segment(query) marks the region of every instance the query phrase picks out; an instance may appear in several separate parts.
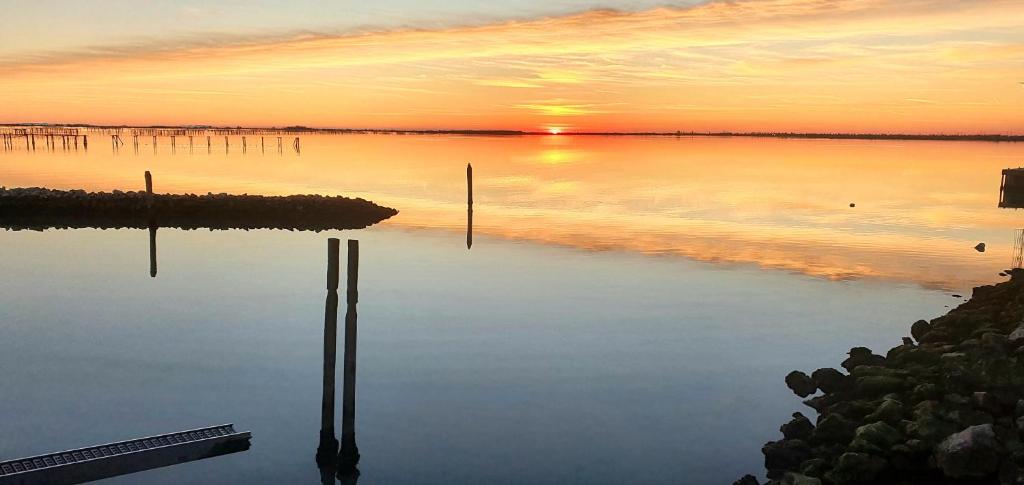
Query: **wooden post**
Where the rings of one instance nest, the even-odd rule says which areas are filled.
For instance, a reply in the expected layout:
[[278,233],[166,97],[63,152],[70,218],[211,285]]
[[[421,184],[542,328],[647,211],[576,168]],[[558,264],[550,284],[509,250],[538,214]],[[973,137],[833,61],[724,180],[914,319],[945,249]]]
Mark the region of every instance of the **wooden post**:
[[156,237],[158,228],[155,222],[155,218],[151,217],[148,224],[149,234],[149,245],[150,267],[150,276],[154,278],[157,276],[157,258]]
[[467,249],[471,249],[473,241],[473,170],[471,164],[467,162],[467,189],[468,193],[467,206]]
[[225,136],[225,152],[227,155],[229,148],[229,143],[228,136]]
[[212,149],[211,136],[208,135],[207,138],[208,154],[211,153]]
[[261,154],[265,154],[265,144],[264,137],[261,136]]
[[86,151],[88,148],[88,139],[87,135],[83,135],[83,147]]
[[242,150],[243,154],[247,152],[247,140],[245,136],[242,136]]
[[316,455],[316,460],[319,465],[333,466],[338,448],[338,442],[335,436],[335,386],[337,321],[339,274],[339,259],[340,241],[336,238],[329,238],[328,243],[327,296],[325,309],[322,399],[320,440]]
[[153,186],[151,173],[149,171],[145,171],[146,197],[146,201],[147,209],[151,211],[153,206]]
[[35,136],[33,133],[31,136],[31,148],[34,152],[36,149]]
[[347,292],[347,310],[345,318],[345,327],[342,424],[341,446],[338,458],[339,469],[344,470],[353,468],[358,464],[360,456],[356,445],[354,429],[355,413],[357,326],[358,280],[359,248],[359,241],[349,239],[348,244]]

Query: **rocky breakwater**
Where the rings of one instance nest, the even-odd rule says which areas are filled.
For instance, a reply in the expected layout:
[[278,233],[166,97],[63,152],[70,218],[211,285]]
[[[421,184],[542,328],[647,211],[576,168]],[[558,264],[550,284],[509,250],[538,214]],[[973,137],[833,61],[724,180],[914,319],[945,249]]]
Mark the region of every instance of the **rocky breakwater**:
[[314,195],[267,196],[218,194],[196,195],[157,194],[150,196],[145,192],[88,192],[81,190],[56,190],[41,188],[0,188],[0,227],[16,230],[25,229],[40,230],[52,228],[119,228],[174,227],[186,229],[244,229],[335,230],[364,228],[395,215],[399,211],[359,198],[336,197]]
[[[815,421],[798,412],[780,428],[783,437],[762,447],[769,484],[803,485],[832,484],[1024,484],[1024,273],[1020,269],[1011,271],[1009,282],[975,288],[971,300],[933,321],[917,321],[909,328],[911,335],[881,356],[864,347],[854,347],[841,365],[845,372],[832,368],[817,369],[809,374],[795,370],[784,378],[787,386],[818,414]],[[748,475],[734,483],[741,485],[755,485],[759,481]]]

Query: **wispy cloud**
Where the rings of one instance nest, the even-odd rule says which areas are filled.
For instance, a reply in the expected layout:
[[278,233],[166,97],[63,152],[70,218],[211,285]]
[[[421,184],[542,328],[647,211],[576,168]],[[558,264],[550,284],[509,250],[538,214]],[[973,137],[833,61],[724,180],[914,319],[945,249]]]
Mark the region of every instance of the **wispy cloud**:
[[[433,126],[470,121],[473,126],[534,129],[556,117],[571,117],[575,127],[598,129],[820,129],[926,131],[998,131],[1024,123],[1024,115],[1011,107],[1024,101],[1008,79],[1019,78],[1024,47],[1024,0],[953,2],[942,0],[744,0],[713,2],[694,7],[628,12],[601,10],[566,16],[434,30],[404,29],[341,35],[295,31],[268,37],[217,36],[176,41],[155,40],[69,53],[53,53],[0,60],[0,88],[32,101],[15,102],[2,116],[57,120],[70,103],[40,102],[52,89],[76,90],[93,99],[105,92],[114,100],[122,89],[166,90],[169,97],[119,112],[95,106],[95,121],[139,118],[147,107],[151,122],[186,116],[192,121],[273,122],[284,119],[313,124],[394,125],[394,116],[378,120],[375,113],[411,113],[405,126]],[[169,102],[179,90],[241,93],[269,99],[257,120],[249,109],[238,102],[211,96],[206,107],[193,103],[183,107]],[[304,97],[282,95],[281,87],[305,84]],[[564,102],[537,101],[539,91],[546,100],[573,100]],[[405,91],[429,96],[394,96]],[[336,85],[331,89],[316,82],[326,80]],[[74,107],[78,112],[90,105],[84,101]]]

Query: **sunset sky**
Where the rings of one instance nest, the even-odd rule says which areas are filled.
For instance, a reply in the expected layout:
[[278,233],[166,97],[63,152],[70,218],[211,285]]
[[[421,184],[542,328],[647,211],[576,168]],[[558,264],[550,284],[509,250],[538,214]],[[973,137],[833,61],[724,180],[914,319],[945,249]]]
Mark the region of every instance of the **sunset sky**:
[[293,1],[217,2],[41,1],[5,0],[0,6],[9,16],[0,30],[0,122],[79,122],[105,124],[193,124],[383,128],[441,128],[606,131],[686,130],[995,133],[1024,133],[1024,0],[758,0],[710,2],[527,0],[500,2],[380,0],[368,3]]

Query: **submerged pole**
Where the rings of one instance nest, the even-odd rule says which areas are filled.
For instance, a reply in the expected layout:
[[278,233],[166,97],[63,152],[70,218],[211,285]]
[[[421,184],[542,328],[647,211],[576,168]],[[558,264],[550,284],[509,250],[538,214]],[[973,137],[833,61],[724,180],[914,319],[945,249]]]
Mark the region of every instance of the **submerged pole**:
[[333,465],[338,448],[338,442],[335,436],[335,386],[337,321],[339,274],[339,259],[340,241],[336,238],[329,238],[328,244],[327,295],[325,309],[322,402],[320,440],[316,455],[316,460],[319,465]]
[[348,244],[347,292],[347,310],[345,318],[345,327],[342,424],[341,447],[338,457],[339,469],[343,471],[354,468],[358,464],[360,456],[355,440],[354,426],[355,412],[357,325],[359,241],[349,239]]

